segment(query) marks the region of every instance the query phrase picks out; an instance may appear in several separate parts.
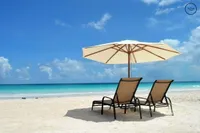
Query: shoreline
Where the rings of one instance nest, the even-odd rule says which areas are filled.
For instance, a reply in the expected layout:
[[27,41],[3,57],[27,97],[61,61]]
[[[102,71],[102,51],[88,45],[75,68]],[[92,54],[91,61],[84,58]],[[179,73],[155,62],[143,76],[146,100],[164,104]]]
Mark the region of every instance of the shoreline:
[[[57,98],[74,97],[80,97],[97,96],[105,96],[103,95],[109,96],[113,96],[115,92],[114,91],[111,91],[107,92],[87,92],[83,93],[85,92],[75,93],[57,93],[41,94],[19,94],[7,95],[5,96],[0,94],[0,100],[8,100],[23,99],[21,100],[30,99],[40,99],[49,98],[47,99],[52,98]],[[193,92],[200,92],[200,89],[170,89],[168,92],[168,94],[182,93]],[[145,94],[147,95],[149,93],[150,89],[148,90],[137,90],[136,95],[138,94],[141,95],[139,94],[143,95]]]

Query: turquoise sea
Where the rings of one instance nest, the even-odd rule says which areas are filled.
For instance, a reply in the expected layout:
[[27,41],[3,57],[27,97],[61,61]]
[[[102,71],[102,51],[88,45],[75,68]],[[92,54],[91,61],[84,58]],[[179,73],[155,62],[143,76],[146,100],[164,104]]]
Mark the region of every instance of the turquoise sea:
[[[57,97],[61,96],[80,95],[84,95],[103,94],[113,94],[117,86],[117,83],[83,83],[81,84],[27,84],[9,85],[1,84],[0,87],[0,99],[15,98],[19,98],[24,97],[28,98],[41,97]],[[200,90],[200,82],[173,82],[171,86],[169,91],[175,91],[194,90]],[[150,89],[153,83],[147,82],[142,82],[139,86],[138,91],[146,91]]]

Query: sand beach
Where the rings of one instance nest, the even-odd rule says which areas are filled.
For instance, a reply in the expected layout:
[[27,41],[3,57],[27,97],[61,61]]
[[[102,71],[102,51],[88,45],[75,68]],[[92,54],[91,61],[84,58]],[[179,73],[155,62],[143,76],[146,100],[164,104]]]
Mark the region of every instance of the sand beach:
[[[99,95],[91,96],[82,96],[70,97],[50,98],[26,99],[14,99],[0,100],[0,132],[3,133],[95,133],[120,133],[124,132],[129,133],[137,132],[135,133],[167,133],[171,132],[178,133],[200,133],[200,91],[184,91],[180,92],[168,92],[168,96],[172,99],[175,116],[171,116],[170,108],[157,108],[156,112],[153,113],[153,117],[150,117],[147,107],[142,107],[142,111],[143,119],[139,119],[139,111],[135,112],[128,110],[127,114],[123,114],[123,110],[117,109],[117,118],[115,121],[113,118],[112,110],[107,109],[103,115],[100,114],[100,109],[97,107],[94,112],[90,110],[91,106],[91,102],[95,99],[100,99],[103,97]],[[136,96],[145,96],[148,94],[144,92],[136,93]]]

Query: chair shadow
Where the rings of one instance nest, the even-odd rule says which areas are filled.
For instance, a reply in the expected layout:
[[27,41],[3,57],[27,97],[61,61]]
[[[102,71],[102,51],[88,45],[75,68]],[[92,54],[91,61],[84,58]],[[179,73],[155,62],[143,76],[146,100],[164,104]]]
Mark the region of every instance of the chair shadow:
[[[115,121],[114,119],[113,112],[113,111],[114,110],[105,108],[103,116],[102,114],[101,116],[100,109],[91,110],[91,108],[80,108],[78,109],[73,109],[68,111],[64,116],[65,117],[70,117],[75,119],[86,120],[84,121],[102,122],[108,122]],[[122,109],[116,109],[116,120],[119,121],[138,121],[138,122],[151,120],[156,118],[161,117],[167,116],[167,115],[157,112],[153,112],[153,117],[150,117],[150,114],[148,109],[142,109],[142,119],[140,119],[140,115],[138,109],[135,113],[134,111],[129,109],[125,115]]]

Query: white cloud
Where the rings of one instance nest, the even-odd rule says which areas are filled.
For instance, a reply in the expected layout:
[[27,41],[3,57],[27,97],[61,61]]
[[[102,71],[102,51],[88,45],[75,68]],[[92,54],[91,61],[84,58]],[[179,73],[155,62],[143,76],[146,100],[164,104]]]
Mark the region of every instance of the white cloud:
[[159,0],[142,0],[144,3],[149,4],[155,4],[159,2]]
[[70,58],[66,58],[63,60],[55,59],[52,63],[60,72],[64,73],[79,72],[84,72],[85,70],[85,69],[82,64],[82,63],[76,60],[68,59]]
[[52,79],[52,72],[53,72],[52,68],[48,66],[42,65],[43,66],[39,66],[40,71],[42,72],[46,72],[48,75],[48,79]]
[[26,66],[28,67],[25,67],[20,69],[16,69],[16,71],[17,75],[20,80],[30,80],[30,76],[29,71],[30,67]]
[[171,61],[174,62],[182,62],[186,63],[190,65],[199,65],[200,67],[200,57],[199,59],[200,55],[200,26],[197,27],[191,31],[191,33],[187,41],[180,42],[179,40],[173,39],[169,39],[161,40],[161,42],[165,42],[167,43],[176,49],[181,52],[181,55],[177,57],[173,60]]
[[88,23],[87,26],[94,28],[98,30],[103,30],[108,20],[111,19],[112,16],[108,13],[105,13],[100,20],[96,22],[94,21]]
[[158,8],[155,13],[155,15],[169,14],[171,12],[175,10],[175,8],[168,8],[162,9]]
[[12,69],[11,65],[10,64],[8,59],[4,57],[0,57],[0,76],[1,78],[5,78]]
[[170,45],[173,47],[178,47],[180,43],[180,41],[176,39],[166,39],[162,40],[159,42],[164,43]]
[[110,67],[104,68],[102,72],[97,71],[99,72],[94,72],[95,75],[99,78],[111,78],[112,80],[112,78],[127,77],[128,67],[118,67],[115,65],[112,67]]
[[113,68],[108,68],[104,69],[104,71],[105,75],[112,78],[115,77],[122,77],[127,76],[128,72],[128,67],[116,67],[115,64]]
[[140,0],[143,2],[147,4],[157,4],[159,6],[166,6],[174,4],[178,2],[181,2],[183,0]]
[[159,0],[161,1],[157,4],[160,6],[166,6],[171,5],[178,2],[181,2],[183,0]]
[[55,25],[65,27],[72,27],[70,25],[60,20],[56,19],[55,21]]
[[175,7],[171,8],[173,7],[169,8],[158,7],[155,12],[155,15],[159,15],[168,14],[177,10],[178,9],[184,8],[185,6],[184,4],[183,6],[179,6]]
[[191,33],[191,34],[188,41],[184,41],[182,46],[181,47],[184,53],[187,53],[191,55],[195,55],[193,54],[197,52],[200,53],[200,48],[199,50],[200,46],[200,26],[198,26],[198,27],[192,30]]
[[39,65],[39,68],[41,72],[46,72],[48,74],[48,78],[54,80],[62,80],[67,78],[65,77],[70,77],[70,79],[75,79],[84,78],[86,69],[85,68],[82,62],[75,60],[67,58],[66,58],[62,60],[58,59],[54,59],[54,60],[43,65]]
[[180,46],[181,51],[184,53],[183,61],[185,59],[187,59],[192,63],[196,65],[196,64],[200,65],[200,57],[199,59],[200,55],[200,26],[198,26],[198,27],[192,30],[191,33],[191,34],[188,41],[184,41],[182,45],[183,46]]
[[[117,79],[118,79],[122,77],[127,77],[128,75],[128,66],[126,65],[121,66],[119,65],[113,65],[113,67],[109,67],[107,64],[107,67],[102,70],[104,71],[100,72],[99,71],[97,72],[93,72],[93,74],[94,74],[99,78],[109,78],[114,79],[112,78]],[[136,72],[137,70],[138,69],[134,67],[134,69],[132,66],[131,71],[132,71]]]

